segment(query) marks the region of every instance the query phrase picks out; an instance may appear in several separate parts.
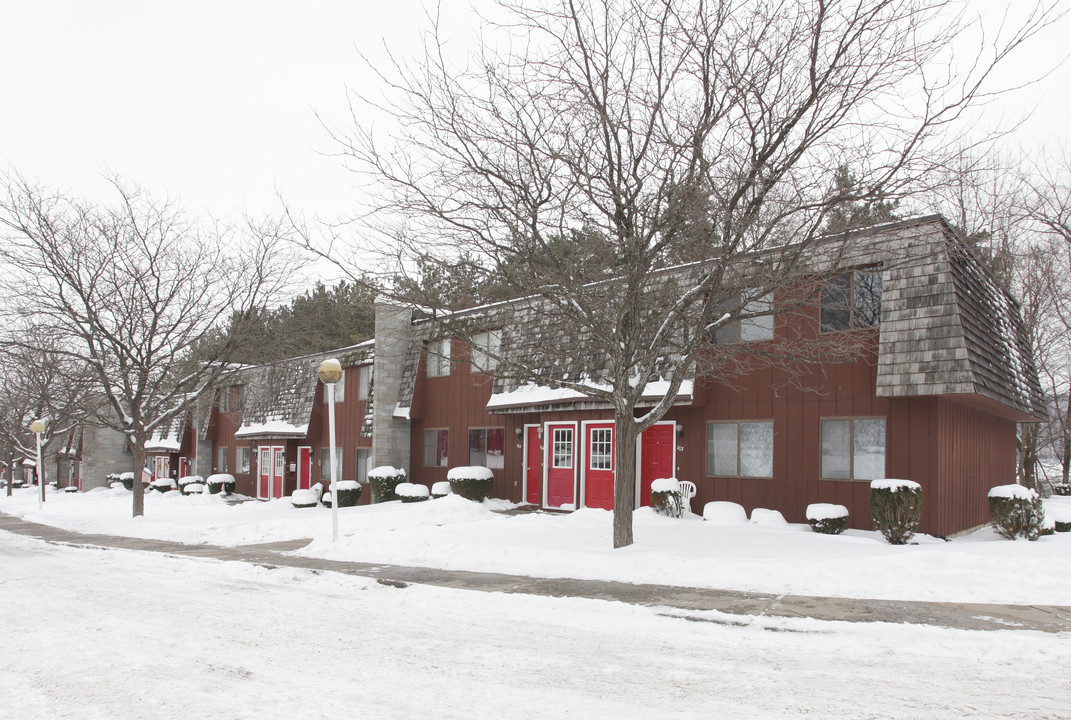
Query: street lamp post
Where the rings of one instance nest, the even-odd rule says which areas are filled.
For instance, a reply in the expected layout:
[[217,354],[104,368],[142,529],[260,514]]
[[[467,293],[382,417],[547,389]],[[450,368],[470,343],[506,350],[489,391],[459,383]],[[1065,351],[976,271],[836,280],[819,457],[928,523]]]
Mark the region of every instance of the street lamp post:
[[30,430],[36,434],[36,469],[39,485],[38,508],[42,510],[42,504],[45,499],[45,487],[41,446],[41,435],[45,429],[45,422],[39,419],[30,424]]
[[342,379],[342,369],[339,361],[333,358],[322,361],[318,371],[318,377],[327,387],[328,396],[327,400],[329,421],[329,468],[331,481],[330,488],[332,495],[332,539],[336,542],[338,535],[338,515],[339,495],[337,490],[338,480],[338,471],[336,459],[335,422],[335,384]]

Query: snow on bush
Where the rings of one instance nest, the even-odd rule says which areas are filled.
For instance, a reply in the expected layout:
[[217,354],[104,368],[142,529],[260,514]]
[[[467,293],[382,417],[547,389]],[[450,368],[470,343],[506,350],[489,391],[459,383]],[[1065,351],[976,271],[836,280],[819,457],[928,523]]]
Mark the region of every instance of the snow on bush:
[[79,491],[78,487],[73,485],[69,485],[64,488],[64,492],[69,493],[74,493]]
[[190,482],[180,487],[182,494],[186,495],[203,494],[206,486],[205,484],[197,482]]
[[1008,539],[1025,538],[1031,541],[1037,540],[1042,534],[1046,534],[1046,521],[1044,505],[1038,493],[1034,490],[1021,485],[1011,484],[992,488],[988,494],[988,503],[995,530],[999,535]]
[[337,482],[337,490],[339,507],[352,507],[357,505],[362,492],[362,487],[356,480],[347,480]]
[[390,466],[379,466],[369,471],[368,477],[372,493],[372,503],[379,503],[391,501],[399,499],[394,489],[397,485],[406,481],[406,473],[404,469]]
[[747,514],[743,506],[736,503],[725,501],[716,501],[706,503],[703,510],[703,519],[718,525],[736,525],[747,524],[748,520]]
[[1046,507],[1046,514],[1053,524],[1053,528],[1055,532],[1071,532],[1071,505],[1050,503]]
[[175,488],[176,486],[175,481],[170,478],[158,477],[153,480],[150,484],[152,488],[160,492],[166,492]]
[[234,475],[223,473],[209,475],[206,480],[211,494],[216,494],[221,493],[228,494],[234,492],[235,488],[235,480]]
[[761,508],[755,508],[751,514],[750,522],[753,524],[768,526],[787,526],[788,524],[781,512],[776,510]]
[[452,490],[449,481],[438,481],[433,484],[431,488],[431,496],[434,498],[441,498],[452,493]]
[[488,468],[480,466],[461,466],[449,470],[447,475],[453,494],[479,503],[490,496],[493,484],[493,472]]
[[178,478],[178,485],[180,488],[186,485],[193,483],[203,484],[205,479],[201,476],[195,475],[189,475]]
[[807,506],[805,513],[807,520],[814,532],[833,535],[840,534],[847,526],[849,522],[849,511],[843,504],[814,503]]
[[920,484],[914,481],[899,479],[879,479],[871,481],[870,508],[875,528],[879,530],[890,544],[903,545],[910,541],[917,530],[921,517],[923,496]]
[[396,492],[403,503],[421,502],[429,499],[429,491],[426,485],[411,483],[401,483],[396,488]]
[[659,514],[675,518],[683,518],[684,510],[684,502],[679,483],[676,478],[660,478],[652,481],[651,490],[651,506]]
[[313,489],[297,489],[291,495],[291,503],[296,508],[303,508],[314,507],[318,504],[319,498],[319,493]]

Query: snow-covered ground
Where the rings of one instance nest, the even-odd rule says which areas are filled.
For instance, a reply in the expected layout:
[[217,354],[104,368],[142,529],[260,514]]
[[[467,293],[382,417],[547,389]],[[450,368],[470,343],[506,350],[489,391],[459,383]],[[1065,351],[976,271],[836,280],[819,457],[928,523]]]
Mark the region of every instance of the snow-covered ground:
[[[608,718],[904,718],[1068,718],[1071,714],[1067,669],[1071,664],[1071,646],[1066,637],[1022,630],[975,632],[905,625],[832,623],[803,619],[752,619],[747,626],[728,625],[716,613],[686,613],[593,600],[472,592],[420,586],[397,588],[342,574],[53,545],[0,532],[0,717],[16,720],[95,720],[394,718]],[[488,542],[504,537],[493,519],[482,518],[452,526],[486,524]],[[381,529],[395,524],[400,540],[413,536],[404,524],[376,512]],[[561,535],[582,543],[584,534],[564,524]],[[668,555],[652,548],[648,539],[646,552],[663,563]],[[737,540],[760,537],[771,531],[754,528]],[[162,519],[169,502],[148,505]],[[768,539],[756,541],[769,547],[793,543]],[[356,548],[357,529],[346,535]],[[698,532],[699,523],[680,524]]]
[[[890,546],[875,532],[848,531],[838,537],[813,534],[808,526],[767,524],[718,525],[693,516],[677,521],[642,508],[635,516],[635,544],[627,549],[611,550],[611,513],[593,509],[563,515],[541,513],[507,516],[492,511],[509,506],[500,500],[477,504],[453,497],[413,504],[392,503],[341,509],[339,541],[331,542],[331,511],[325,508],[296,509],[286,500],[228,505],[217,496],[148,493],[144,518],[130,518],[131,497],[126,490],[97,490],[82,494],[51,493],[40,512],[32,489],[18,489],[12,498],[0,497],[0,511],[33,521],[81,531],[226,545],[301,538],[312,540],[299,554],[328,558],[553,577],[603,579],[782,593],[893,599],[1071,605],[1071,533],[1058,533],[1035,542],[1002,540],[989,529],[949,542],[919,535],[917,545]],[[1071,508],[1071,498],[1052,498],[1052,507]]]

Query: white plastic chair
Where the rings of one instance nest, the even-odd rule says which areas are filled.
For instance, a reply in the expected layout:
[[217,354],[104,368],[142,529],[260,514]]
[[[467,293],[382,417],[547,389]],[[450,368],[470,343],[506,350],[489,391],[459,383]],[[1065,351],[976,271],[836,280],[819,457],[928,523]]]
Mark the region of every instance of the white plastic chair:
[[688,481],[678,481],[678,483],[682,499],[689,501],[697,495],[697,488],[694,482]]

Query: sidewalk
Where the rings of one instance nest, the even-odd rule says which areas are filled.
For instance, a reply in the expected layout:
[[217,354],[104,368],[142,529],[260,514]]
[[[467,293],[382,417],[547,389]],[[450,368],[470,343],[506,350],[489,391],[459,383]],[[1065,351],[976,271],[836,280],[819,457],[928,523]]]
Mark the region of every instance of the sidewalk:
[[0,529],[53,543],[165,553],[171,555],[253,563],[273,567],[293,567],[345,573],[372,578],[381,583],[401,588],[413,583],[475,591],[514,593],[561,597],[578,597],[689,611],[712,611],[738,616],[740,620],[699,618],[692,619],[745,625],[751,622],[750,616],[805,617],[829,621],[909,623],[969,630],[998,630],[1019,629],[1052,632],[1071,632],[1071,606],[938,603],[762,594],[724,590],[562,578],[537,578],[526,576],[327,560],[284,554],[308,544],[308,540],[228,547],[79,533],[29,522],[0,512]]

